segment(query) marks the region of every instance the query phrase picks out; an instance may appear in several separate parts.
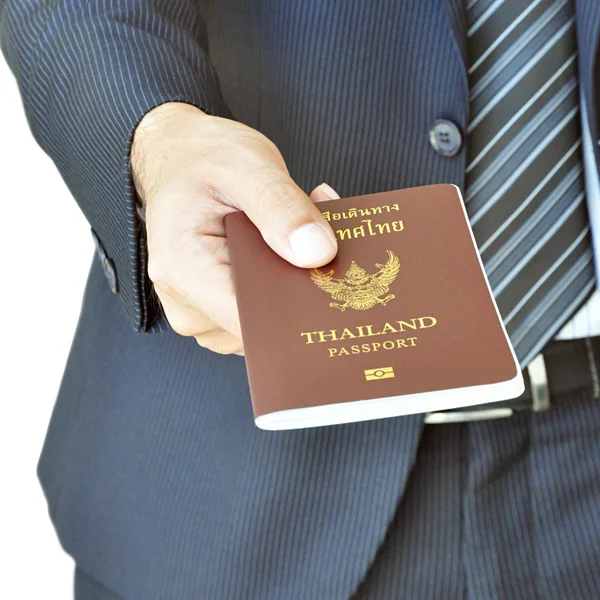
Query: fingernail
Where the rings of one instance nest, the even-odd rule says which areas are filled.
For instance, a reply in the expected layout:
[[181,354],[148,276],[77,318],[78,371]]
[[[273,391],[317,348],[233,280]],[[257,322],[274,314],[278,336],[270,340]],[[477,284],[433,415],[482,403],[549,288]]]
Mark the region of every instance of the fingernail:
[[338,193],[330,186],[326,183],[324,182],[319,185],[319,187],[323,192],[326,195],[331,199],[340,199],[340,197]]
[[309,223],[298,228],[289,236],[289,244],[299,263],[306,264],[311,264],[330,258],[335,248],[335,246],[329,235],[321,225],[317,223]]

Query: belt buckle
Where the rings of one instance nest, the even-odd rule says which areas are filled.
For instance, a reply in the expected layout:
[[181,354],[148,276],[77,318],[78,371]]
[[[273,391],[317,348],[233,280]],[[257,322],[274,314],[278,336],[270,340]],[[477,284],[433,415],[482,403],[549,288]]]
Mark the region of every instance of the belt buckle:
[[[489,409],[459,410],[442,411],[427,413],[425,419],[425,424],[442,424],[480,421],[511,417],[515,409],[507,407],[494,407],[492,402]],[[538,412],[550,409],[550,395],[545,361],[543,356],[540,352],[527,366],[527,371],[530,383],[531,397],[531,410]]]

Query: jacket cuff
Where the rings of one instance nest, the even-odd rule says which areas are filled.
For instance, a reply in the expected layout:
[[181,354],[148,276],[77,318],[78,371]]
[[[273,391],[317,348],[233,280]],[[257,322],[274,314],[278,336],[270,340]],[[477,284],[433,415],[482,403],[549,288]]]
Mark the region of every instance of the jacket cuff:
[[129,167],[129,158],[134,130],[145,114],[164,102],[185,102],[213,115],[231,118],[231,114],[221,95],[216,75],[207,55],[189,34],[174,25],[164,25],[160,38],[135,26],[94,13],[95,5],[88,5],[62,25],[39,51],[36,65],[28,69],[30,77],[20,81],[26,112],[34,135],[41,146],[52,158],[95,233],[103,249],[107,265],[113,265],[115,288],[136,331],[159,331],[168,328],[147,275],[147,251],[144,225],[136,208],[137,197]]

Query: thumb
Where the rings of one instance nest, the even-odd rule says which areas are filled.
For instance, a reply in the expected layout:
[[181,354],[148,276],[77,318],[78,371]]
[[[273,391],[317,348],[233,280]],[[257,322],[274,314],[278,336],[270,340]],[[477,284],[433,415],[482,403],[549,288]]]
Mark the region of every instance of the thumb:
[[333,231],[313,202],[285,172],[281,171],[274,176],[253,181],[244,180],[242,189],[238,189],[234,194],[240,209],[244,211],[260,231],[267,244],[278,254],[289,262],[300,267],[314,267],[321,266],[331,261],[337,253],[337,241]]

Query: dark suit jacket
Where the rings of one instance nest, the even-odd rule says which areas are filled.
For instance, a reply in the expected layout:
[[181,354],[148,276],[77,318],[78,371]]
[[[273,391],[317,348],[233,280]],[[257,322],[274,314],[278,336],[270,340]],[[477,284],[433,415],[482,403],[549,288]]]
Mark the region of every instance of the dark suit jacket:
[[[174,0],[0,1],[1,48],[17,78],[33,134],[58,167],[104,248],[91,270],[81,317],[39,465],[39,474],[61,542],[84,570],[127,598],[349,598],[373,558],[404,489],[421,433],[422,417],[416,416],[290,432],[264,432],[253,425],[243,358],[214,354],[169,331],[153,300],[145,268],[145,239],[135,209],[135,197],[128,168],[129,143],[136,124],[149,109],[165,101],[182,100],[216,115],[233,117],[263,132],[279,146],[294,178],[305,191],[326,180],[344,196],[439,182],[463,185],[465,150],[450,158],[439,155],[429,145],[428,130],[435,119],[450,118],[465,132],[468,116],[465,26],[461,0],[295,0]],[[598,140],[598,40],[600,29],[599,0],[576,0],[580,77],[586,96],[592,136]]]

